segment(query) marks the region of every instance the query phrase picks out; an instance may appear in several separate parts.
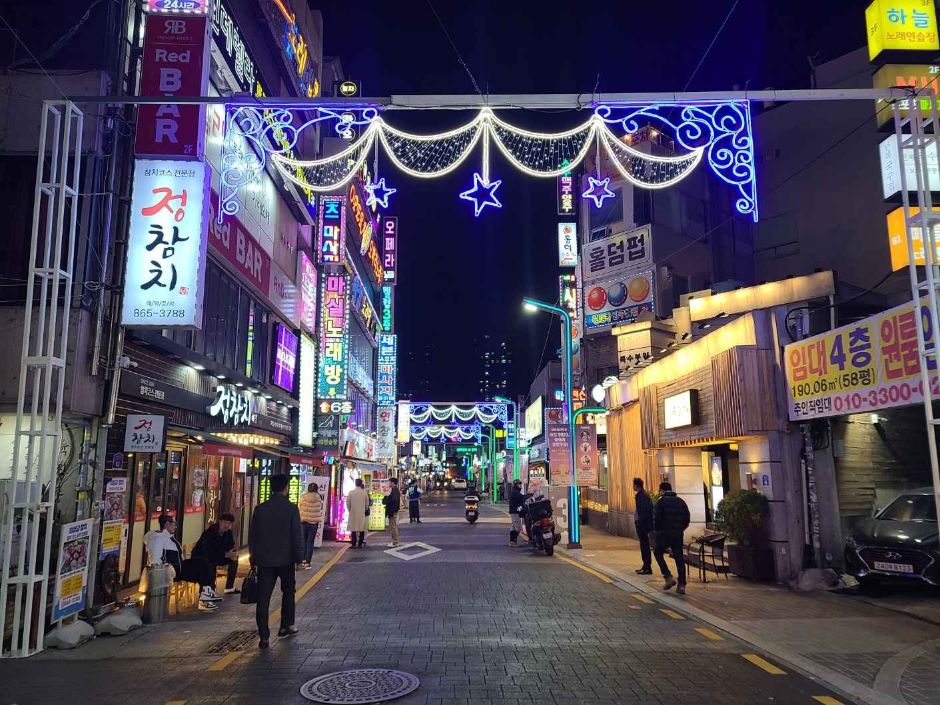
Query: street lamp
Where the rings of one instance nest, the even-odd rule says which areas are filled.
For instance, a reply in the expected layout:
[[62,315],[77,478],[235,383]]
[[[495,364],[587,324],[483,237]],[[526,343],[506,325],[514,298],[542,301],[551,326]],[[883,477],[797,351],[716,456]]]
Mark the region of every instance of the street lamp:
[[568,548],[580,548],[579,491],[577,480],[577,471],[575,459],[575,437],[574,414],[572,398],[573,387],[572,380],[572,353],[571,344],[572,328],[570,315],[565,309],[524,296],[523,307],[526,312],[544,311],[560,317],[562,322],[565,363],[564,386],[564,395],[566,404],[569,441],[569,457],[571,484],[569,488],[568,524],[569,536]]
[[494,401],[513,405],[512,406],[515,431],[513,453],[513,479],[516,480],[520,479],[519,454],[518,446],[519,424],[519,416],[517,403],[505,397],[499,396],[494,396]]

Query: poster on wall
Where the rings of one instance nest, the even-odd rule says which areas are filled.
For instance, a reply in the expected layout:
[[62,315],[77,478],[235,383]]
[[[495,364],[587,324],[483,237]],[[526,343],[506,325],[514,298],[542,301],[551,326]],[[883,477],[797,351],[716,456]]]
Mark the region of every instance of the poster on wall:
[[571,485],[571,469],[569,428],[567,423],[549,421],[546,426],[546,435],[549,454],[550,474],[551,485]]
[[87,574],[89,562],[91,536],[94,520],[88,519],[62,525],[52,612],[52,620],[56,621],[80,611],[84,608],[87,585]]
[[576,451],[575,456],[577,464],[577,485],[582,486],[596,486],[598,482],[598,473],[599,461],[596,428],[593,424],[577,424],[576,429]]
[[610,280],[585,286],[583,303],[584,323],[586,331],[594,332],[615,326],[635,322],[642,314],[654,312],[654,274],[652,270],[634,274],[628,273]]
[[[925,299],[918,304],[908,303],[815,336],[787,345],[784,350],[788,400],[788,414],[791,421],[873,411],[902,405],[923,403],[924,397],[916,317],[920,317],[923,323],[926,351],[934,350],[937,335],[931,330],[929,312]],[[935,358],[928,361],[930,395],[940,399],[940,382]]]
[[123,325],[165,328],[202,328],[202,303],[206,265],[206,212],[209,188],[209,168],[204,162],[183,162],[136,159],[128,236],[123,308],[121,320]]
[[[330,484],[330,477],[323,475],[313,475],[308,478],[309,482],[317,485],[317,490],[323,502],[324,510],[326,507],[327,497]],[[326,521],[321,521],[318,527],[314,545],[319,548],[322,544],[324,525]]]
[[125,520],[127,505],[127,478],[112,478],[106,481],[103,499],[102,514],[102,524],[99,557],[102,559],[109,555],[120,555],[125,535]]

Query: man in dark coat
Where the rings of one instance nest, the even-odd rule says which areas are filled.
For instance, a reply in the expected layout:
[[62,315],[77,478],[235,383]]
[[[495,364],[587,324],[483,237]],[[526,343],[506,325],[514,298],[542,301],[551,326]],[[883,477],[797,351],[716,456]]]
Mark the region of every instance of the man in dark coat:
[[282,592],[281,621],[278,637],[289,637],[298,634],[295,624],[295,567],[303,560],[303,542],[299,509],[287,497],[289,479],[287,475],[275,475],[270,478],[271,497],[256,507],[252,516],[249,532],[249,546],[251,565],[257,568],[258,584],[258,598],[256,606],[256,619],[260,639],[259,648],[267,648],[269,644],[269,606],[275,583],[279,578]]
[[509,504],[509,513],[511,518],[510,543],[510,547],[516,547],[518,537],[522,530],[522,521],[520,512],[524,504],[524,496],[522,492],[522,481],[517,479],[513,481]]
[[675,562],[678,576],[678,593],[685,594],[686,582],[686,575],[683,552],[684,548],[683,535],[690,522],[690,514],[687,504],[673,491],[670,483],[663,481],[660,485],[660,495],[655,508],[654,527],[656,531],[656,543],[655,558],[664,578],[663,590],[668,590],[677,584],[676,579],[672,577],[664,558],[665,551],[669,549]]
[[391,541],[387,546],[391,548],[399,545],[398,513],[401,507],[401,496],[397,477],[393,477],[389,479],[390,485],[390,490],[388,494],[384,496],[383,502],[390,532]]
[[633,488],[635,492],[635,526],[639,540],[642,560],[642,567],[635,572],[640,575],[652,575],[652,558],[649,534],[653,529],[654,511],[652,502],[645,490],[643,480],[639,478],[633,478]]
[[239,592],[235,587],[238,564],[238,552],[235,548],[233,529],[235,518],[232,513],[222,513],[219,522],[210,525],[202,534],[191,552],[191,557],[205,559],[213,568],[213,572],[216,567],[225,567],[227,571],[225,587],[225,594],[235,594]]

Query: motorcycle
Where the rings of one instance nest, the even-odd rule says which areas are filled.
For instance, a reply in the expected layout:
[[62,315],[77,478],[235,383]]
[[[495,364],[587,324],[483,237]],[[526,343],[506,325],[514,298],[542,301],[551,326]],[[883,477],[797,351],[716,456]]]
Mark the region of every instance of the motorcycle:
[[553,518],[551,500],[540,497],[531,497],[524,502],[522,515],[530,545],[534,546],[538,550],[544,550],[547,556],[553,555],[555,545],[560,542],[561,536],[556,531],[556,526]]
[[474,494],[469,494],[465,496],[465,519],[471,524],[475,523],[479,515],[478,502],[479,504],[479,497]]

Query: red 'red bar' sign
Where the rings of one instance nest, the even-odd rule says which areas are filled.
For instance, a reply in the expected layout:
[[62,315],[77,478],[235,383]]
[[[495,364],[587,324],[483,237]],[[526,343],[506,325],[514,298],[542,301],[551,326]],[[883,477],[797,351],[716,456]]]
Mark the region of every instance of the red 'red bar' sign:
[[[145,33],[141,76],[140,95],[144,97],[167,96],[171,98],[184,97],[198,97],[206,94],[209,59],[208,54],[207,17],[195,17],[148,14],[145,20]],[[135,152],[138,157],[171,158],[189,160],[202,160],[204,151],[205,105],[181,105],[171,102],[159,105],[141,105],[138,112]]]

